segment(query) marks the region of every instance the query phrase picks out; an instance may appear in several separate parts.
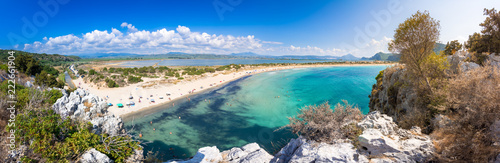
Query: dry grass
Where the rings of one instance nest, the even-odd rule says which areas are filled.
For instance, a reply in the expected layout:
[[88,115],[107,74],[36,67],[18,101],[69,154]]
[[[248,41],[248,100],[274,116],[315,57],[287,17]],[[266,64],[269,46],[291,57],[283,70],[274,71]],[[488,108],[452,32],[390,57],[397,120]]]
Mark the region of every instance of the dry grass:
[[360,121],[363,116],[358,108],[348,104],[347,101],[343,101],[345,105],[337,104],[334,112],[330,107],[330,105],[326,102],[318,106],[314,105],[305,107],[300,110],[300,114],[296,117],[290,117],[289,119],[290,123],[285,127],[290,127],[293,133],[299,134],[305,137],[306,139],[315,141],[320,142],[332,143],[340,139],[344,139],[354,137],[353,135],[360,134],[360,130],[354,125],[350,125]]
[[437,130],[433,133],[433,137],[437,140],[436,145],[437,158],[442,161],[484,162],[491,161],[500,151],[500,146],[494,146],[494,142],[499,141],[499,138],[495,136],[490,127],[494,122],[500,120],[500,69],[490,66],[486,66],[477,69],[462,73],[450,80],[448,95],[447,99],[449,107],[452,111],[449,115],[452,120],[451,125]]
[[84,105],[86,108],[84,110],[85,112],[89,112],[91,107],[93,106],[93,104],[87,101],[86,102],[85,100]]

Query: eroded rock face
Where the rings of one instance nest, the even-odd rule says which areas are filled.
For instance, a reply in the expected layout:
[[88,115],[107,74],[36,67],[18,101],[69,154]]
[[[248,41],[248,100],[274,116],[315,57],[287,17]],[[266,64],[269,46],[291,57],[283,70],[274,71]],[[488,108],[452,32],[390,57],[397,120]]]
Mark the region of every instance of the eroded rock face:
[[392,120],[392,118],[379,112],[370,112],[360,123],[359,121],[358,126],[364,129],[363,133],[359,136],[359,142],[362,148],[361,152],[367,154],[369,158],[378,157],[384,161],[397,162],[424,162],[431,158],[434,148],[430,137],[423,135],[419,127],[414,127],[409,130],[400,129]]
[[64,119],[69,117],[74,120],[82,120],[91,122],[93,126],[93,132],[97,134],[106,133],[112,136],[124,133],[123,124],[121,118],[115,116],[107,113],[108,106],[105,100],[99,97],[89,93],[82,89],[78,89],[68,95],[63,89],[63,96],[55,102],[52,107],[54,111],[60,115]]
[[80,158],[78,162],[81,163],[111,163],[113,162],[109,157],[93,148],[84,153]]
[[398,113],[403,112],[409,112],[415,107],[414,105],[417,99],[417,94],[412,88],[408,87],[404,87],[403,84],[407,82],[407,78],[405,74],[406,70],[403,65],[396,65],[396,66],[387,68],[384,70],[383,77],[373,86],[369,104],[370,111],[379,111],[392,117],[396,121],[401,118]]

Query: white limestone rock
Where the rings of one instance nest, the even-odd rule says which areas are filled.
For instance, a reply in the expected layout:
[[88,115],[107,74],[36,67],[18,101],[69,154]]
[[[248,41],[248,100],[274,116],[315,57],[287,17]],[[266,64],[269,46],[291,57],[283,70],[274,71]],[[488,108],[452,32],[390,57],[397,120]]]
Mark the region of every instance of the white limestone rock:
[[480,67],[481,66],[473,62],[461,62],[460,65],[462,72],[466,72]]
[[[386,115],[380,114],[381,113],[376,111],[368,114],[362,121],[357,124],[364,129],[363,133],[359,136],[359,142],[363,149],[367,149],[360,152],[366,152],[370,158],[374,157],[378,158],[370,161],[379,162],[424,162],[431,158],[434,148],[432,143],[429,137],[422,134],[420,127],[414,127],[409,130],[399,129],[395,123],[391,121],[387,121]],[[370,124],[378,124],[376,125],[368,125]],[[391,126],[393,127],[386,127]]]
[[83,163],[111,163],[113,162],[109,157],[93,148],[84,153],[80,158],[78,162]]
[[215,146],[211,146],[213,147],[206,147],[200,148],[193,158],[189,160],[185,161],[168,161],[171,163],[218,163],[218,162],[223,160],[218,148]]

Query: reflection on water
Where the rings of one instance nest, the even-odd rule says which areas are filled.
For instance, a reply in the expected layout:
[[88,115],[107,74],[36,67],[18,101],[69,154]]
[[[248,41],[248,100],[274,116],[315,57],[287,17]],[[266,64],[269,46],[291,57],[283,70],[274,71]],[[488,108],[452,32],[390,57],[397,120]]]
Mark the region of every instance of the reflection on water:
[[161,109],[146,115],[138,115],[132,119],[125,122],[127,130],[134,129],[130,132],[136,135],[143,133],[141,140],[145,142],[145,150],[160,151],[162,159],[185,158],[193,156],[199,148],[206,146],[217,146],[221,151],[256,141],[262,147],[271,153],[277,150],[287,143],[289,139],[296,136],[285,130],[274,131],[289,122],[287,117],[297,115],[298,109],[306,105],[318,104],[329,101],[332,105],[344,99],[359,106],[364,114],[368,112],[369,95],[371,91],[371,86],[376,82],[374,78],[386,66],[366,66],[364,67],[341,67],[315,68],[284,70],[271,73],[263,73],[239,79],[217,88],[191,96],[191,101],[182,99],[175,102],[175,107],[168,105]]

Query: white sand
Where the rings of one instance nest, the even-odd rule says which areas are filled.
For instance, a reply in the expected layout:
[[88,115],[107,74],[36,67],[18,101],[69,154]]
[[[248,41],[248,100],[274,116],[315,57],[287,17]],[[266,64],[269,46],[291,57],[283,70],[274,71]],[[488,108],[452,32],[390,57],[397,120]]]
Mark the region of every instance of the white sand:
[[[394,64],[339,64],[337,65],[308,65],[294,66],[272,67],[265,67],[241,70],[237,72],[231,73],[224,75],[217,72],[212,74],[207,72],[208,76],[192,81],[183,81],[176,84],[158,84],[154,86],[146,88],[143,88],[139,85],[152,81],[159,81],[162,79],[154,78],[143,78],[144,81],[139,83],[129,85],[125,87],[111,88],[98,88],[94,85],[88,83],[84,83],[82,78],[79,78],[73,81],[76,86],[87,90],[91,93],[107,100],[107,102],[114,104],[107,110],[117,116],[121,116],[159,105],[164,105],[178,98],[188,98],[190,94],[189,91],[195,89],[194,94],[209,88],[219,86],[230,81],[240,78],[244,76],[263,72],[287,69],[295,68],[314,67],[341,66],[357,66],[392,65]],[[130,107],[126,105],[129,101],[133,101],[135,105]],[[116,105],[121,102],[125,107],[119,109]],[[151,98],[155,100],[155,104],[150,102]],[[171,92],[170,96],[166,96],[166,92]],[[140,100],[142,102],[139,102],[139,96],[143,96]],[[132,95],[134,99],[128,99]],[[163,96],[163,99],[159,99],[159,96]],[[203,86],[203,90],[199,88]],[[214,86],[210,86],[211,83]],[[214,74],[219,74],[215,76]]]

